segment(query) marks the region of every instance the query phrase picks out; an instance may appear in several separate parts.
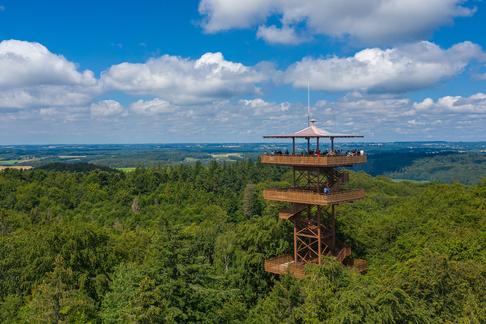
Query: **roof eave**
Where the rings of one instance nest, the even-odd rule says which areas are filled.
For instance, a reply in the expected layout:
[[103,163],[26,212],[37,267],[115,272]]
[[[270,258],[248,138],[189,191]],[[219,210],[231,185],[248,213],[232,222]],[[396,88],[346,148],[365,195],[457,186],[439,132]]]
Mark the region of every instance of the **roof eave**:
[[262,137],[264,138],[362,138],[365,136],[359,135],[334,135],[330,134],[332,135],[314,135],[310,136],[302,135],[266,135]]

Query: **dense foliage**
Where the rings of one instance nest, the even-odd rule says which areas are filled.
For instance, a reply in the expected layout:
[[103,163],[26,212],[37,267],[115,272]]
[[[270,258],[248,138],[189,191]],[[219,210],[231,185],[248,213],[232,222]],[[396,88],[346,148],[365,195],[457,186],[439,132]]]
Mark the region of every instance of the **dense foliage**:
[[481,176],[486,176],[486,154],[476,153],[463,153],[461,154],[455,154],[439,155],[415,160],[409,165],[397,171],[389,173],[386,175],[396,178],[416,180],[423,180],[443,182],[447,183],[458,182],[468,184],[472,184],[479,183]]
[[291,175],[280,169],[260,166],[249,161],[221,164],[216,163],[185,165],[140,169],[127,173],[99,170],[80,172],[43,170],[17,171],[10,170],[0,173],[0,322],[142,322],[201,322],[214,323],[239,322],[262,323],[297,322],[368,323],[391,322],[484,322],[486,318],[484,292],[486,288],[486,180],[474,186],[434,184],[393,183],[387,178],[374,178],[362,173],[352,173],[351,185],[367,189],[367,198],[361,202],[339,207],[338,235],[352,245],[354,254],[369,261],[369,272],[361,276],[330,259],[324,267],[308,267],[309,276],[301,280],[270,275],[263,271],[263,259],[291,251],[292,229],[289,223],[277,220],[278,205],[263,202],[261,188],[287,183]]

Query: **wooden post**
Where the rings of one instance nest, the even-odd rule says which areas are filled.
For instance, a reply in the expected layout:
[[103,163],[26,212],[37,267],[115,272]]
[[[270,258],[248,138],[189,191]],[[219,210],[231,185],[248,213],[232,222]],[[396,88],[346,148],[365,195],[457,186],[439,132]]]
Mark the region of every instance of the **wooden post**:
[[295,155],[295,137],[293,137],[292,140],[292,155]]
[[331,208],[331,212],[332,236],[331,248],[333,252],[335,251],[336,239],[335,221],[335,205],[333,204]]
[[334,137],[329,138],[331,139],[331,152],[334,152]]
[[311,189],[311,172],[309,168],[307,171],[307,189]]
[[296,188],[296,176],[295,165],[293,168],[293,187]]
[[297,253],[297,219],[294,223],[294,262],[296,263],[298,262]]
[[310,138],[307,138],[307,154],[311,153],[310,152]]
[[321,138],[317,137],[317,145],[316,152],[319,151],[320,151],[320,139]]
[[318,238],[318,263],[320,266],[321,262],[321,224],[320,209],[321,209],[318,205],[317,210],[317,214]]

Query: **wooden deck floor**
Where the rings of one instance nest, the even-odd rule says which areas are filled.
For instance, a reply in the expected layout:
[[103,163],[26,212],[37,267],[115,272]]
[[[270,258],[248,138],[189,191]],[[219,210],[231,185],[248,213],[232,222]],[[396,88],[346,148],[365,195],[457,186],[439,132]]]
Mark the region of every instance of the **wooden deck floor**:
[[304,265],[295,264],[293,257],[289,255],[285,255],[283,256],[279,256],[265,261],[264,267],[265,271],[276,274],[281,275],[290,274],[297,278],[303,278],[305,275],[304,269]]

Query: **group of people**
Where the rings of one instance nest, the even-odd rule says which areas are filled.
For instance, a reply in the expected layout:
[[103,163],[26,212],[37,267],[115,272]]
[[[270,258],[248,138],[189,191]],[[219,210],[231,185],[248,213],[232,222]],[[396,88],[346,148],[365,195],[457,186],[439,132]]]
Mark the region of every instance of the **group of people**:
[[359,156],[364,155],[364,151],[362,150],[358,150],[354,149],[350,151],[347,151],[346,154],[348,156]]
[[[329,151],[322,152],[319,150],[310,150],[309,152],[303,151],[302,151],[297,155],[306,156],[359,156],[364,155],[364,151],[363,150],[359,150],[353,149],[354,150],[344,152],[344,154],[341,150]],[[286,149],[283,153],[281,150],[276,150],[278,151],[273,151],[273,155],[290,155],[289,151],[287,150]]]

